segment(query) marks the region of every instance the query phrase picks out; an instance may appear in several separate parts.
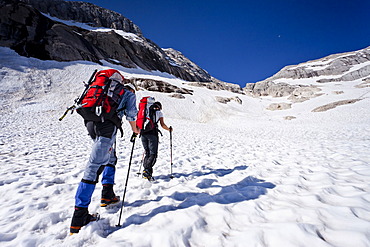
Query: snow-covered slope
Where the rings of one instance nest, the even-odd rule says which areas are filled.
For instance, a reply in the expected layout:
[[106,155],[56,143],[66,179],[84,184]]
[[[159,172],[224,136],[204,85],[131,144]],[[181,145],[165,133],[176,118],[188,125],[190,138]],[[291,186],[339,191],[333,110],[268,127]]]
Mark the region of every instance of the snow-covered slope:
[[[215,91],[191,86],[186,82],[164,73],[122,68],[106,63],[102,66],[87,62],[54,62],[21,57],[7,48],[0,48],[0,161],[0,194],[2,201],[0,212],[0,246],[219,246],[328,246],[349,247],[370,246],[370,187],[368,180],[370,173],[370,134],[369,87],[356,87],[361,81],[331,82],[322,84],[322,95],[300,103],[294,103],[290,109],[273,111],[265,109],[272,104],[288,101],[288,97],[274,98],[269,96],[256,98],[224,91]],[[101,185],[97,186],[89,210],[100,212],[102,219],[83,228],[78,235],[69,236],[68,232],[73,209],[75,192],[89,154],[91,144],[79,115],[69,115],[60,123],[58,119],[81,91],[83,86],[82,81],[87,80],[94,69],[101,69],[107,67],[117,68],[128,78],[138,77],[163,81],[193,90],[193,95],[185,95],[184,99],[174,98],[165,93],[137,91],[137,98],[150,95],[162,102],[166,123],[173,126],[173,171],[175,178],[170,180],[170,150],[169,135],[165,130],[161,140],[158,160],[154,172],[157,182],[149,186],[136,174],[139,169],[143,151],[139,139],[136,143],[122,217],[122,227],[118,229],[119,206],[108,209],[99,208]],[[124,123],[125,137],[118,139],[118,159],[115,190],[118,195],[123,194],[131,147],[129,126]],[[341,105],[327,111],[311,112],[316,108],[330,103],[354,98],[363,99],[352,104]],[[217,102],[217,96],[227,98],[240,97],[242,105],[234,101],[224,104]],[[292,120],[284,120],[288,116],[297,117]],[[291,84],[304,82],[292,80]]]

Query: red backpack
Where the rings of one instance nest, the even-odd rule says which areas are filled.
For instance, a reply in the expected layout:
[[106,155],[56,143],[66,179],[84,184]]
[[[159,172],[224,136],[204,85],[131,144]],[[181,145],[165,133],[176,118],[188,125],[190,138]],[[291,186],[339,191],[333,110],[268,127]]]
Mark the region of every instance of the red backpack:
[[149,97],[144,97],[140,100],[136,123],[137,127],[141,130],[141,133],[143,133],[151,131],[155,129],[156,129],[156,122],[153,115],[153,111],[151,107],[155,101],[154,97],[147,96]]
[[96,73],[95,77],[89,85],[80,99],[79,108],[75,110],[87,121],[99,121],[110,120],[116,124],[119,128],[121,125],[121,121],[117,114],[117,109],[121,98],[125,91],[123,83],[124,77],[117,70],[113,69],[108,69],[106,70],[102,70]]

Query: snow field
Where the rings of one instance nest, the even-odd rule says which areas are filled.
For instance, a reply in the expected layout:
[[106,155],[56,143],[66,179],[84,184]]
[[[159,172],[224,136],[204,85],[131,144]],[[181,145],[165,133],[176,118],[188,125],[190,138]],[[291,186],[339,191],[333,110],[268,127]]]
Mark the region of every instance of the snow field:
[[[170,179],[170,152],[169,133],[164,130],[160,142],[158,159],[154,169],[155,183],[150,184],[137,175],[143,152],[140,139],[136,140],[120,227],[116,227],[120,211],[120,205],[106,209],[99,206],[101,185],[97,184],[89,211],[101,213],[101,220],[87,225],[76,235],[68,236],[74,203],[74,196],[90,152],[91,143],[80,116],[69,114],[61,123],[57,120],[82,89],[81,81],[86,79],[97,66],[87,63],[60,63],[21,58],[6,50],[5,56],[0,57],[2,79],[1,100],[7,107],[0,110],[0,196],[2,200],[0,211],[0,246],[208,246],[307,246],[370,247],[370,187],[368,180],[370,173],[370,143],[368,99],[321,113],[312,113],[311,110],[320,105],[337,100],[337,95],[330,94],[296,105],[292,109],[280,112],[268,112],[262,106],[283,99],[241,97],[243,105],[231,102],[226,105],[215,102],[214,96],[232,97],[234,93],[193,88],[194,92],[183,100],[172,98],[165,94],[139,91],[137,97],[152,95],[163,104],[166,124],[173,127],[173,171],[174,179]],[[118,158],[115,191],[122,198],[132,145],[129,141],[131,134],[127,122],[124,126],[125,137],[117,139]],[[181,81],[159,73],[149,75],[136,70],[123,70],[124,75],[157,78],[185,86]],[[31,97],[16,88],[31,85],[40,75],[44,84],[34,91]],[[345,94],[350,98],[354,95],[366,94],[368,89],[354,89],[345,84]],[[287,121],[282,119],[287,115],[294,115],[298,119]],[[332,92],[330,87],[324,92]]]

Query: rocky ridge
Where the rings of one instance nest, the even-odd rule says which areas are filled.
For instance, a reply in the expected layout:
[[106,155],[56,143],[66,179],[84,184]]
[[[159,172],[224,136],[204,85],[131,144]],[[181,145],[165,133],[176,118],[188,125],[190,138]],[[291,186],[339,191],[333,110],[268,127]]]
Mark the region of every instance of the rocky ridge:
[[[360,88],[369,87],[370,77],[370,47],[356,51],[331,55],[323,58],[295,65],[287,66],[271,77],[256,83],[249,83],[243,89],[245,93],[254,97],[268,96],[277,97],[286,97],[291,103],[274,103],[266,109],[273,110],[281,110],[288,109],[292,103],[296,103],[303,102],[312,98],[323,95],[320,88],[323,83],[352,81],[359,80],[363,82],[356,86]],[[307,85],[308,84],[301,85],[297,84],[293,85],[289,83],[289,80],[305,79],[313,77],[313,84]],[[340,90],[332,93],[340,94]],[[332,109],[329,107],[324,107],[321,109]],[[353,100],[348,101],[353,103]]]
[[49,0],[45,1],[35,0],[18,0],[21,2],[31,5],[39,11],[62,20],[71,20],[82,23],[86,23],[90,26],[95,27],[103,27],[115,29],[120,30],[142,36],[142,33],[139,27],[132,22],[132,21],[118,13],[111,10],[106,9],[87,2],[77,1]]
[[192,90],[184,88],[181,88],[166,82],[158,80],[142,78],[129,78],[131,79],[126,79],[127,82],[132,83],[138,87],[138,89],[144,89],[150,91],[156,91],[166,93],[184,94],[188,94],[192,95]]
[[[34,0],[0,0],[0,46],[10,47],[22,56],[33,57],[45,60],[68,61],[86,60],[101,64],[103,60],[130,68],[140,67],[145,70],[166,72],[187,81],[204,82],[212,82],[212,77],[198,66],[188,61],[188,66],[182,66],[170,57],[174,51],[166,52],[153,42],[143,36],[140,29],[129,20],[116,12],[104,9],[90,3],[55,0],[40,1]],[[71,20],[85,23],[91,26],[109,28],[112,30],[90,30],[75,26],[68,25],[61,21],[55,20],[55,18],[62,20]]]
[[[356,51],[337,54],[330,55],[326,57],[319,59],[302,63],[297,65],[287,66],[271,77],[266,79],[270,81],[283,78],[288,78],[297,79],[317,77],[324,76],[332,76],[333,81],[337,79],[339,80],[338,76],[345,81],[354,80],[365,77],[370,75],[370,63],[368,66],[357,68],[354,66],[364,64],[370,62],[370,47],[368,47],[363,49]],[[318,82],[324,82],[326,81],[321,81],[318,78]]]

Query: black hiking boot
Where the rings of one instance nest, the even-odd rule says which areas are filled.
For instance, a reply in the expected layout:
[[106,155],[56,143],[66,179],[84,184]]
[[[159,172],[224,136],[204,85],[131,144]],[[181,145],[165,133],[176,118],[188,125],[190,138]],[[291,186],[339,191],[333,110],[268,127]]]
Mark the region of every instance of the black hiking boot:
[[88,209],[86,208],[79,207],[75,207],[75,210],[73,215],[71,224],[70,229],[70,235],[77,233],[78,233],[81,228],[81,227],[86,225],[92,221],[96,221],[99,219],[99,215],[97,214],[92,215],[88,213]]
[[150,180],[149,181],[153,180],[152,173],[146,169],[143,171],[143,178]]
[[117,197],[113,191],[113,184],[104,184],[103,187],[101,201],[101,207],[105,207],[111,204],[114,204],[120,201],[120,199],[118,196]]

